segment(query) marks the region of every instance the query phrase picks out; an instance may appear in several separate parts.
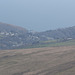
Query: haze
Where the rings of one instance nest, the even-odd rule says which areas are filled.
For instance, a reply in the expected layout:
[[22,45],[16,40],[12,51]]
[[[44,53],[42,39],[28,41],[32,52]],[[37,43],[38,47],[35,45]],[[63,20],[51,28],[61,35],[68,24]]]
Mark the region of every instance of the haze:
[[5,23],[17,25],[27,28],[28,30],[43,31],[53,29],[62,28],[66,27],[73,26],[75,25],[75,0],[0,0],[0,22],[4,22]]

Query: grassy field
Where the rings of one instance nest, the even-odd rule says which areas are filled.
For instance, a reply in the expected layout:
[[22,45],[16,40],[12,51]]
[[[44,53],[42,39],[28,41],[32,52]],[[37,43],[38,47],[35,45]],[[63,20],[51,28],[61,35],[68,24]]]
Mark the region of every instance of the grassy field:
[[64,42],[60,41],[62,42],[58,41],[57,43],[57,40],[49,41],[44,41],[38,44],[33,45],[24,47],[27,48],[36,48],[49,47],[54,47],[67,46],[75,46],[75,39],[71,40],[63,41]]
[[62,46],[60,47],[51,47],[37,48],[27,49],[11,50],[1,50],[0,53],[0,75],[75,75],[75,47],[73,46]]

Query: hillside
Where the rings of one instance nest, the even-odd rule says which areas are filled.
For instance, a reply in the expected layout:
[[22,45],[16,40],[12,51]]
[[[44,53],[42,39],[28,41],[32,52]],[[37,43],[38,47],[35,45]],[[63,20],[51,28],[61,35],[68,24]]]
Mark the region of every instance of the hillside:
[[2,23],[0,23],[0,49],[11,49],[20,48],[24,47],[28,45],[32,45],[33,43],[37,43],[38,42],[38,38],[31,33],[27,31],[29,30],[27,30],[21,27],[8,24]]
[[4,31],[9,32],[24,32],[24,33],[28,31],[24,28],[17,26],[9,24],[3,23],[0,22],[0,32],[6,32]]
[[75,46],[65,46],[63,47],[51,47],[41,48],[27,49],[11,50],[0,50],[0,75],[75,75]]
[[75,39],[75,26],[71,27],[65,28],[60,29],[52,30],[50,30],[43,32],[38,33],[38,36],[45,36],[49,38],[58,39]]
[[24,48],[29,48],[36,47],[40,47],[48,45],[50,46],[54,46],[54,44],[58,43],[62,42],[60,43],[70,40],[75,39],[75,26],[67,28],[65,28],[54,30],[50,30],[42,32],[37,32],[29,31],[26,29],[18,26],[2,23],[0,21],[0,50],[5,49],[9,49]]

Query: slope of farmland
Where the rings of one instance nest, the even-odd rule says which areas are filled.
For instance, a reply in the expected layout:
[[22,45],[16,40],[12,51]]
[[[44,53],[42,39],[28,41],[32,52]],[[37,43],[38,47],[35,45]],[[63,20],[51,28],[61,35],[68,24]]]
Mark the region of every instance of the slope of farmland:
[[25,49],[19,50],[21,49],[17,50],[4,50],[2,51],[1,49],[0,54],[0,75],[75,75],[75,47],[73,46],[64,46],[62,47],[51,47],[39,48]]

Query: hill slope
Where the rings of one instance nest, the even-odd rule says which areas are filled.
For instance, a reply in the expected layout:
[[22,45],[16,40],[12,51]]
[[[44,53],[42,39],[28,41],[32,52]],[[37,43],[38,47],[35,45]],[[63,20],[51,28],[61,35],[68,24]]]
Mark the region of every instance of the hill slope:
[[3,50],[5,51],[0,50],[0,75],[75,75],[75,46],[67,46],[69,47],[63,46],[65,47],[51,47],[41,48],[27,49],[11,50]]
[[[50,45],[52,44],[50,43],[57,43],[59,40],[59,42],[66,41],[71,39],[75,39],[75,26],[67,28],[54,30],[50,30],[43,32],[31,32],[26,29],[21,27],[8,24],[2,23],[0,23],[0,49],[10,49],[21,48],[25,48],[35,46],[36,48],[36,44],[38,48],[40,45],[44,44],[43,45],[47,43],[43,41],[48,41],[53,40],[50,42],[46,42],[51,44]],[[37,45],[39,44],[39,46]]]
[[24,47],[28,45],[32,45],[33,43],[37,43],[38,39],[37,37],[32,34],[33,33],[28,32],[28,30],[24,29],[24,28],[12,25],[3,23],[0,23],[0,49],[9,49],[20,48]]
[[3,23],[0,22],[0,32],[6,32],[4,31],[9,32],[20,32],[20,31],[25,33],[26,32],[28,31],[24,28],[17,26],[9,24]]
[[70,27],[61,29],[54,30],[50,30],[43,32],[38,33],[38,36],[44,36],[49,37],[55,39],[66,39],[70,38],[75,39],[75,26],[72,26],[74,27]]

